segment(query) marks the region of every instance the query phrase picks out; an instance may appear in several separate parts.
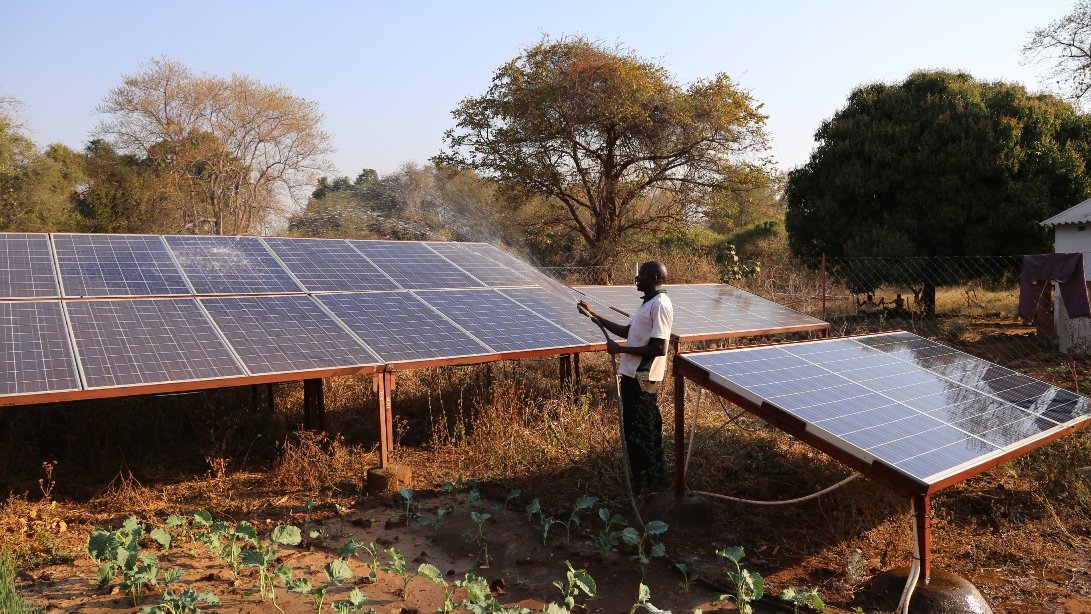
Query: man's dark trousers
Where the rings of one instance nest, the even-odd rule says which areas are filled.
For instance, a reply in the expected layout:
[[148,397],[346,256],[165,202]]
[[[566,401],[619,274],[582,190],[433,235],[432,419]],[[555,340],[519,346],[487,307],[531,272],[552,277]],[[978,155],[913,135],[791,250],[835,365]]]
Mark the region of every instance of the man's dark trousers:
[[662,421],[658,406],[656,394],[644,392],[635,378],[623,375],[620,378],[620,390],[623,407],[623,419],[626,439],[625,443],[629,458],[634,492],[640,495],[661,491],[665,486],[665,463],[663,455],[662,428]]

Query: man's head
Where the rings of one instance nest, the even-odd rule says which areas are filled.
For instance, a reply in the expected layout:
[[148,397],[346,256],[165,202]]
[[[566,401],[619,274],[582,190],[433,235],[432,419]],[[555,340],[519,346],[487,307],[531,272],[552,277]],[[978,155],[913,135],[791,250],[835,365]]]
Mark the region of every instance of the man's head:
[[636,289],[645,293],[653,291],[666,282],[667,272],[665,265],[661,262],[657,261],[649,261],[644,263],[639,267],[637,276],[635,277]]

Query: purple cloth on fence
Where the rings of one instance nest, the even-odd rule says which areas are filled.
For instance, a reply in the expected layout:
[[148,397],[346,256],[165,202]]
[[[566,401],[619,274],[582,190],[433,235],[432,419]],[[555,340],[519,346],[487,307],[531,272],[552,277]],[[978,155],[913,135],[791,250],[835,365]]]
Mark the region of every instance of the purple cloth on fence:
[[1056,280],[1068,318],[1086,317],[1091,316],[1091,305],[1089,305],[1085,281],[1082,253],[1053,253],[1055,254],[1023,255],[1018,314],[1024,321],[1029,322],[1034,319],[1035,311],[1049,280]]

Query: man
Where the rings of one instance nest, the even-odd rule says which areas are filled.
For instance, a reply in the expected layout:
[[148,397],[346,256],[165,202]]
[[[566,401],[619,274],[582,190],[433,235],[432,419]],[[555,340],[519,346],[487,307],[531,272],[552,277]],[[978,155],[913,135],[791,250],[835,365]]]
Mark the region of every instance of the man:
[[625,434],[633,487],[636,494],[645,495],[660,490],[665,486],[666,476],[662,439],[662,421],[657,403],[658,386],[665,376],[667,347],[673,321],[673,307],[670,299],[660,287],[665,282],[667,275],[666,267],[659,261],[650,261],[641,265],[635,279],[636,289],[643,293],[643,304],[632,317],[628,326],[605,319],[582,300],[579,304],[580,310],[617,336],[627,338],[625,347],[613,341],[607,341],[607,351],[612,354],[622,354],[618,368]]

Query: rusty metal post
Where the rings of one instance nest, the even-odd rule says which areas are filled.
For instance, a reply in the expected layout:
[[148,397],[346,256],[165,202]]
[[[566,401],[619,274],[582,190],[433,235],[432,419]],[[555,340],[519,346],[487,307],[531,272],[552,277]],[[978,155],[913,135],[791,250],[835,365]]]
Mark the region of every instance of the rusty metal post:
[[580,358],[581,354],[577,353],[573,355],[573,373],[575,389],[580,390],[582,386]]
[[930,581],[931,563],[930,547],[931,543],[930,497],[926,495],[918,495],[913,498],[914,521],[916,525],[917,544],[915,544],[920,554],[920,568],[919,579],[926,584]]
[[393,393],[396,387],[396,373],[393,371],[383,372],[386,379],[385,387],[385,421],[387,425],[386,440],[386,445],[389,451],[393,452],[394,446],[393,400]]
[[675,497],[680,500],[685,494],[685,443],[684,439],[685,431],[685,380],[684,376],[676,372],[674,376],[674,388],[675,452],[675,468],[674,487]]
[[389,467],[390,461],[390,449],[387,445],[389,431],[391,430],[390,426],[387,422],[387,417],[386,406],[388,397],[386,389],[386,380],[385,373],[375,373],[373,376],[373,388],[377,394],[378,415],[379,427],[379,468],[385,468]]
[[326,431],[325,419],[323,387],[323,380],[315,378],[304,380],[304,422],[303,426],[305,430],[320,431]]
[[563,391],[567,389],[571,376],[571,356],[567,354],[559,356],[559,378],[561,390]]

